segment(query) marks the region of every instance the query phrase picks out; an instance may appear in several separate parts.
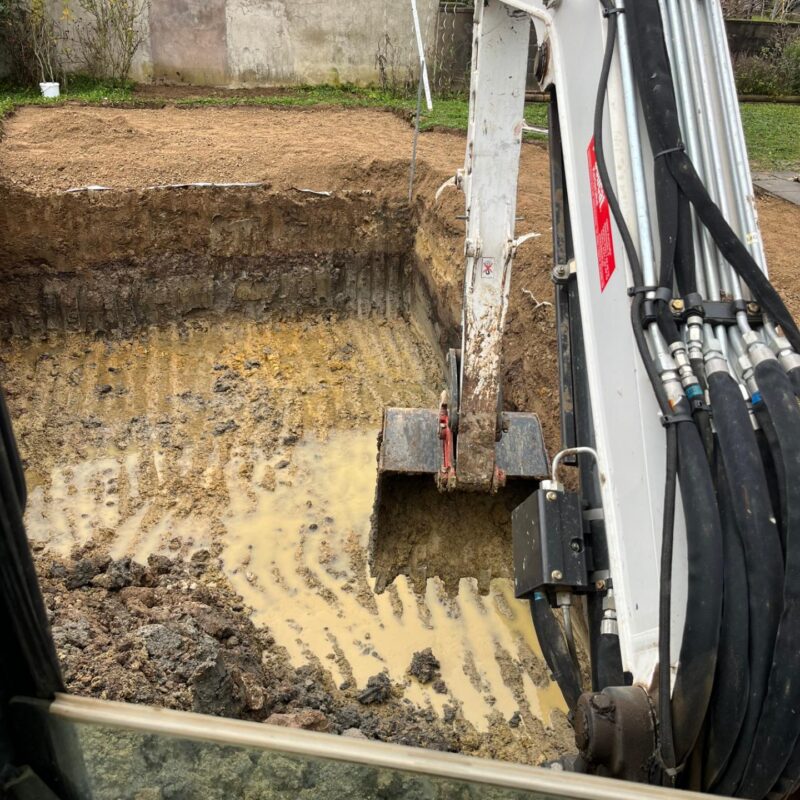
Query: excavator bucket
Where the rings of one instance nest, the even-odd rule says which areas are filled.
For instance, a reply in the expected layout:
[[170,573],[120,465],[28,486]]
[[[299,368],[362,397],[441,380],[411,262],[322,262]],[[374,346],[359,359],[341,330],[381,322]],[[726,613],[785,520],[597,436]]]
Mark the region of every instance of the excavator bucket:
[[512,547],[511,514],[548,475],[548,463],[539,420],[534,413],[506,413],[502,415],[502,436],[496,446],[496,465],[506,476],[505,486],[492,493],[447,490],[447,482],[440,479],[443,463],[442,442],[439,437],[439,414],[436,410],[389,408],[384,413],[383,429],[379,439],[378,476],[369,547],[369,561],[377,592],[381,592],[399,575],[407,576],[417,591],[424,592],[427,578],[440,577],[448,593],[455,594],[461,577],[476,577],[481,593],[488,593],[491,578],[512,576]]

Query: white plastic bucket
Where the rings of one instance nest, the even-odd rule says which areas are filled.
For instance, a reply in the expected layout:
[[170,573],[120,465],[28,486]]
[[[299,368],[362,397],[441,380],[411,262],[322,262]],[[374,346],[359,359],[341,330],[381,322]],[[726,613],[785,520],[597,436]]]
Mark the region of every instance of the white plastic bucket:
[[46,98],[57,98],[60,94],[60,86],[58,82],[42,82],[39,84],[42,95]]

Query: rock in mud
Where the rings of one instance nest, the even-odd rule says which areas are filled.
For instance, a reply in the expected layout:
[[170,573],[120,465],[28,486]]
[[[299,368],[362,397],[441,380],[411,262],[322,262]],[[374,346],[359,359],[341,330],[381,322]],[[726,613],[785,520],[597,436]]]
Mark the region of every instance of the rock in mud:
[[428,684],[437,679],[440,675],[440,663],[433,654],[431,647],[422,651],[414,652],[408,672],[422,684]]
[[[443,720],[430,708],[419,707],[395,691],[388,673],[373,675],[360,693],[351,677],[339,687],[322,664],[313,662],[297,668],[269,630],[255,628],[243,603],[223,575],[218,557],[200,550],[187,562],[178,557],[151,556],[146,567],[128,559],[113,560],[100,548],[91,543],[75,551],[73,559],[65,561],[43,550],[35,562],[67,689],[76,694],[285,725],[432,749],[504,757],[512,730],[504,719],[500,739],[494,740],[498,729],[479,734],[466,723],[457,707],[446,705]],[[414,672],[431,681],[433,689],[441,681],[433,655],[422,652]],[[535,761],[564,754],[548,740],[546,746],[513,759]],[[108,743],[100,737],[97,744],[106,752]],[[171,760],[165,759],[165,768],[172,774]],[[232,788],[228,796],[243,796]],[[201,792],[181,796],[208,796]],[[564,742],[569,732],[564,721]],[[108,800],[123,796],[110,794]]]
[[131,558],[127,557],[122,559],[110,562],[104,573],[93,577],[91,581],[92,585],[112,591],[119,590],[140,582],[145,572],[145,568],[141,565],[133,562]]
[[81,558],[69,569],[64,583],[66,588],[70,590],[87,586],[91,583],[92,579],[104,572],[110,562],[110,558],[104,557],[94,557],[92,558]]
[[367,688],[358,695],[357,699],[362,705],[367,705],[386,702],[391,696],[391,681],[386,673],[380,673],[369,678],[367,684]]
[[213,431],[214,435],[218,436],[230,432],[236,431],[239,427],[237,423],[233,420],[228,420],[218,424],[214,427]]

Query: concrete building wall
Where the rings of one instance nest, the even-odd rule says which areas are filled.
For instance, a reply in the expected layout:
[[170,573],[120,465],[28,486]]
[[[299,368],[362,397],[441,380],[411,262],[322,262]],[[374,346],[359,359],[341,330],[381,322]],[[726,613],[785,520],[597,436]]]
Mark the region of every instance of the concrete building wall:
[[[133,80],[225,86],[256,86],[309,83],[374,83],[380,81],[378,54],[388,52],[395,71],[416,71],[417,56],[409,1],[387,0],[150,0],[147,43],[134,61]],[[427,43],[434,44],[438,0],[417,0]]]

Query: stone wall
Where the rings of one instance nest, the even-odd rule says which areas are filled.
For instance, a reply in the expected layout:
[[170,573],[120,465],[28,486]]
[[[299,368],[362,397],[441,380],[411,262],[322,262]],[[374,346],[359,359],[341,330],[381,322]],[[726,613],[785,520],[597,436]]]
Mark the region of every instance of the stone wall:
[[764,21],[742,20],[727,20],[726,24],[728,35],[729,45],[734,56],[757,54],[781,37],[794,32],[800,35],[800,23],[790,23],[778,24]]

